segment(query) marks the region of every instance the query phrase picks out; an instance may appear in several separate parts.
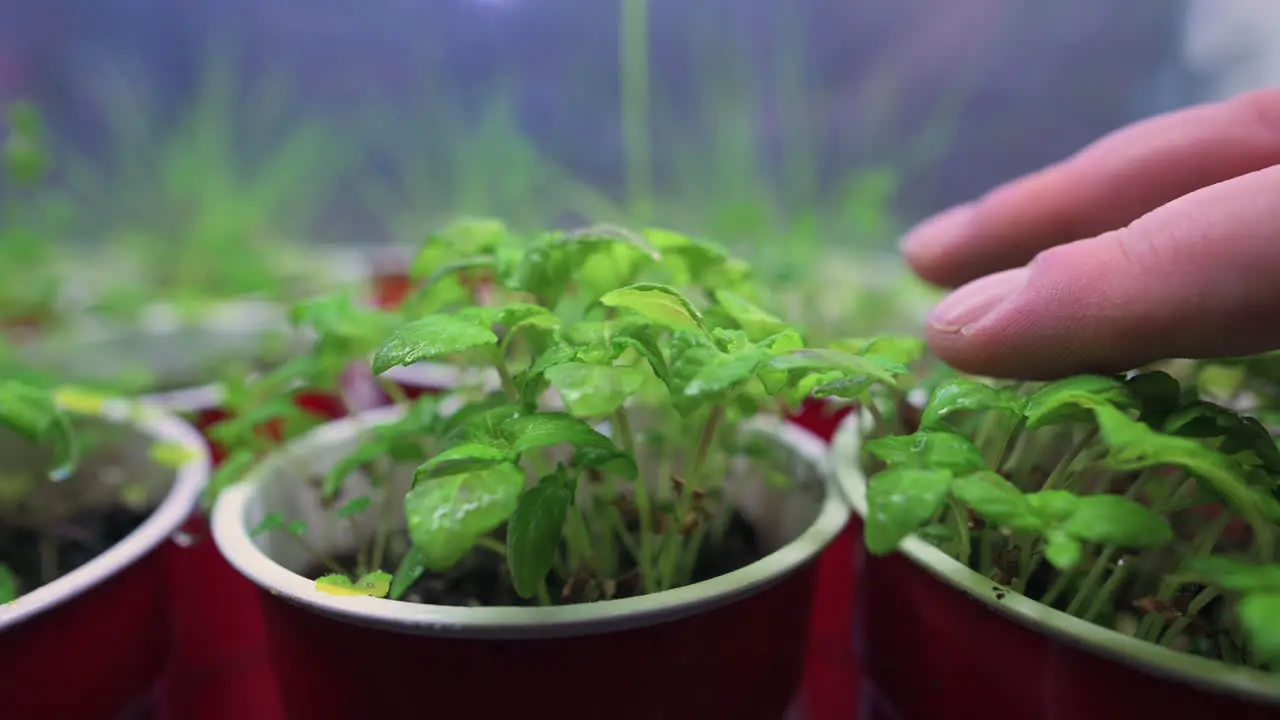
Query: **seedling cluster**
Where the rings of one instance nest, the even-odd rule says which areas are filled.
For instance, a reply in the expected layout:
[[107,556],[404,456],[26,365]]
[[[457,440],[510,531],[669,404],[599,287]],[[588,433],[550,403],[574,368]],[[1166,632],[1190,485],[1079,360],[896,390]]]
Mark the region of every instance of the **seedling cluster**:
[[[801,333],[758,305],[745,266],[716,245],[665,230],[634,232],[604,226],[521,238],[493,220],[464,221],[429,239],[414,268],[421,284],[398,313],[383,313],[398,320],[371,356],[373,374],[428,361],[489,370],[497,388],[463,388],[439,398],[404,399],[401,419],[376,428],[316,489],[343,523],[376,512],[375,530],[346,566],[316,552],[317,563],[334,571],[317,580],[320,590],[403,599],[424,575],[449,573],[475,551],[499,555],[516,597],[541,604],[588,601],[664,591],[696,581],[699,558],[719,544],[734,515],[728,497],[736,472],[732,461],[749,456],[759,469],[769,466],[768,448],[751,440],[742,423],[762,413],[785,412],[810,394],[855,399],[902,374],[920,342],[887,338],[849,341],[827,348],[809,347]],[[284,530],[306,539],[306,526],[272,515],[259,530]],[[394,465],[416,463],[411,482],[397,483]],[[348,483],[358,474],[369,490],[353,495]]]
[[[899,395],[882,394],[878,436],[865,442],[863,465],[879,470],[868,480],[866,546],[875,555],[891,553],[908,534],[917,534],[992,581],[1078,617],[1103,624],[1147,641],[1232,663],[1280,669],[1280,564],[1275,563],[1280,520],[1280,450],[1268,429],[1256,418],[1202,398],[1209,392],[1159,369],[1116,377],[1085,375],[1045,384],[1001,384],[956,377],[939,383],[917,419]],[[1196,371],[1194,377],[1222,377],[1220,366]],[[1232,396],[1246,385],[1238,374]]]

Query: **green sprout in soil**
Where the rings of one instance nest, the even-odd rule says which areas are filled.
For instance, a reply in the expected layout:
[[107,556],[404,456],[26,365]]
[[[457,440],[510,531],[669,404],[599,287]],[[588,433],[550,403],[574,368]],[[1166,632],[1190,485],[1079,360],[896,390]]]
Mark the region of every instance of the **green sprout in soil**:
[[[329,557],[311,548],[323,575],[316,583],[320,591],[422,601],[414,586],[479,566],[510,590],[471,598],[484,604],[575,603],[660,592],[702,579],[698,562],[724,542],[734,514],[729,500],[739,459],[749,458],[758,471],[770,467],[770,448],[745,432],[744,422],[764,413],[785,413],[811,394],[857,400],[878,386],[895,384],[918,341],[886,338],[848,343],[844,349],[811,347],[797,330],[753,300],[749,268],[716,245],[666,230],[635,232],[609,226],[518,237],[493,220],[472,220],[448,229],[425,246],[417,271],[423,285],[405,306],[406,321],[389,334],[373,356],[372,369],[378,376],[394,367],[441,361],[491,369],[500,388],[408,401],[401,419],[377,428],[320,483],[319,493],[340,521],[376,528],[348,559]],[[307,527],[273,515],[257,531],[282,530],[306,543]],[[396,483],[394,461],[417,464],[411,481]],[[348,486],[357,475],[366,480],[356,490]],[[474,565],[477,554],[491,564]]]
[[877,407],[879,436],[864,444],[864,464],[880,470],[868,481],[866,546],[876,556],[893,552],[906,535],[915,533],[997,584],[1070,614],[1160,645],[1236,664],[1280,670],[1280,567],[1275,557],[1280,528],[1280,451],[1270,431],[1254,417],[1204,399],[1194,384],[1184,388],[1171,374],[1155,370],[1116,377],[1085,375],[1045,384],[1002,384],[957,377],[939,383],[917,419],[901,411],[903,398],[883,396]]
[[[0,425],[31,441],[51,448],[53,452],[53,465],[46,478],[30,477],[22,474],[6,475],[0,479],[0,513],[7,506],[15,506],[28,495],[33,484],[43,482],[61,482],[71,477],[78,465],[80,454],[79,441],[66,415],[58,405],[52,393],[44,389],[13,380],[0,381]],[[19,579],[7,564],[0,562],[0,604],[11,602],[21,594]],[[50,571],[43,579],[46,583],[53,579]]]

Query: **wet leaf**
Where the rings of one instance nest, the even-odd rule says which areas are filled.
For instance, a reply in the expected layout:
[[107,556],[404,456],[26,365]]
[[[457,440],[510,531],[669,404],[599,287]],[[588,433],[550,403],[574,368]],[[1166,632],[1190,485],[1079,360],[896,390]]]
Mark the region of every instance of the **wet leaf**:
[[602,296],[598,302],[608,307],[628,309],[639,314],[652,323],[675,330],[708,332],[700,312],[682,295],[675,289],[664,285],[649,283],[642,283],[610,291]]
[[414,481],[415,485],[439,478],[467,473],[483,471],[494,466],[512,462],[513,454],[509,449],[478,443],[464,443],[446,449],[429,459],[415,471]]
[[770,336],[788,330],[787,324],[776,316],[760,308],[742,296],[727,289],[721,289],[714,292],[714,296],[721,309],[744,331],[752,342],[758,342]]
[[451,568],[474,547],[476,540],[494,530],[507,520],[515,509],[525,482],[524,473],[516,465],[504,464],[479,471],[438,478],[416,484],[405,498],[405,510],[410,538],[428,571],[440,573]]
[[921,430],[947,429],[947,419],[954,414],[962,412],[1006,412],[1016,415],[1021,415],[1026,406],[1026,399],[1019,396],[1015,388],[999,388],[968,379],[953,379],[938,386],[934,391],[922,415],[919,426]]
[[1082,421],[1090,419],[1090,409],[1101,407],[1130,407],[1135,404],[1133,396],[1124,382],[1111,377],[1096,375],[1079,375],[1044,385],[1028,398],[1025,411],[1026,427],[1032,430],[1061,423]]
[[449,315],[430,315],[396,329],[376,353],[372,365],[375,374],[381,374],[397,366],[406,366],[483,346],[496,345],[498,338],[491,328],[465,321]]
[[639,472],[635,459],[628,453],[621,450],[585,446],[577,448],[572,463],[573,467],[581,469],[597,469],[620,477],[632,483],[637,480]]
[[503,424],[500,431],[510,444],[512,451],[518,454],[563,443],[571,445],[576,448],[591,447],[607,451],[617,450],[612,441],[589,424],[568,414],[544,412],[517,417]]
[[546,371],[546,378],[559,393],[572,414],[581,417],[603,417],[612,414],[643,387],[647,374],[643,368],[607,365],[595,365],[577,362],[571,362],[554,366]]
[[969,439],[956,434],[938,431],[927,431],[905,436],[890,436],[873,439],[866,444],[866,450],[892,467],[898,466],[945,470],[958,474],[971,473],[988,469],[980,450]]
[[893,552],[904,538],[927,524],[946,502],[953,474],[943,470],[903,467],[886,470],[873,477],[868,484],[867,495],[868,511],[864,534],[867,550],[876,556]]

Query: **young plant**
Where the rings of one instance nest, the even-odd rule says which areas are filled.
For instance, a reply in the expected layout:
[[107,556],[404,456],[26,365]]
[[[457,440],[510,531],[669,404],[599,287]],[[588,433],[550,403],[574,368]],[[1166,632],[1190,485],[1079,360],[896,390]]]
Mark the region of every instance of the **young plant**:
[[68,216],[67,208],[50,195],[45,184],[51,165],[48,139],[38,109],[25,102],[13,102],[7,108],[7,127],[3,139],[3,176],[0,180],[0,324],[12,326],[46,322],[56,317],[61,286],[58,267],[62,260],[58,251],[59,233],[65,229]]
[[[5,467],[0,468],[0,604],[10,602],[29,590],[48,583],[107,547],[103,546],[124,536],[116,527],[117,538],[102,526],[121,520],[119,516],[106,522],[86,522],[85,509],[121,507],[134,519],[142,517],[148,503],[147,488],[133,482],[103,482],[96,474],[101,457],[94,454],[95,448],[110,445],[114,439],[106,425],[74,423],[67,411],[101,416],[106,398],[89,392],[67,387],[53,389],[13,379],[0,380],[0,427],[3,431]],[[175,467],[189,460],[189,450],[158,442],[151,447],[151,460],[160,466]]]
[[915,425],[886,428],[864,445],[864,465],[879,469],[868,482],[866,544],[872,554],[890,554],[907,535],[914,532],[994,582],[1066,612],[1149,641],[1233,663],[1280,669],[1280,614],[1265,612],[1276,604],[1276,545],[1280,530],[1280,503],[1276,496],[1280,457],[1275,440],[1260,421],[1199,397],[1163,370],[1114,377],[1085,375],[1045,384],[1002,384],[957,377],[938,384]]
[[[451,413],[441,405],[419,406],[360,446],[330,474],[322,496],[344,512],[381,511],[372,540],[357,550],[354,564],[319,579],[321,590],[443,602],[453,600],[429,587],[460,574],[486,574],[504,586],[460,601],[492,604],[582,602],[665,591],[707,577],[704,562],[725,550],[735,517],[729,497],[739,458],[750,458],[758,471],[771,465],[766,449],[748,439],[742,423],[759,414],[785,411],[812,393],[855,400],[901,376],[914,341],[870,340],[844,350],[810,347],[799,332],[755,302],[747,268],[715,245],[661,229],[636,233],[608,226],[519,238],[496,227],[464,261],[434,261],[422,293],[406,306],[411,317],[385,340],[371,364],[377,375],[397,366],[461,357],[493,368],[501,387],[479,397],[455,396]],[[492,288],[485,298],[446,287],[454,273],[478,269],[490,272]],[[419,464],[410,481],[398,483],[386,461],[391,457]],[[344,484],[365,470],[360,491]],[[757,559],[732,557],[734,567]],[[282,517],[271,525],[289,527]]]

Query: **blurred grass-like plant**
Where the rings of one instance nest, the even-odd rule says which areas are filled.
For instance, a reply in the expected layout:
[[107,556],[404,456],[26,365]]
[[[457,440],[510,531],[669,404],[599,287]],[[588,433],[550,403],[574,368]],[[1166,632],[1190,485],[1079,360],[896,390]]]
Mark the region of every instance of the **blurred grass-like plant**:
[[22,326],[42,325],[58,319],[62,281],[63,259],[61,251],[72,217],[70,204],[50,187],[49,181],[53,160],[49,141],[39,109],[27,102],[18,100],[7,107],[2,152],[3,173],[0,177],[0,325],[6,330]]
[[108,223],[106,249],[129,269],[129,281],[113,286],[104,295],[103,307],[127,314],[157,299],[186,305],[251,296],[286,299],[324,284],[326,270],[309,251],[308,237],[357,148],[336,132],[334,124],[318,117],[301,118],[292,111],[294,96],[283,75],[269,73],[253,84],[242,83],[240,69],[229,50],[208,52],[196,97],[172,123],[162,122],[162,109],[136,88],[122,87],[106,108],[111,147],[101,167],[80,166],[76,175],[82,193]]

